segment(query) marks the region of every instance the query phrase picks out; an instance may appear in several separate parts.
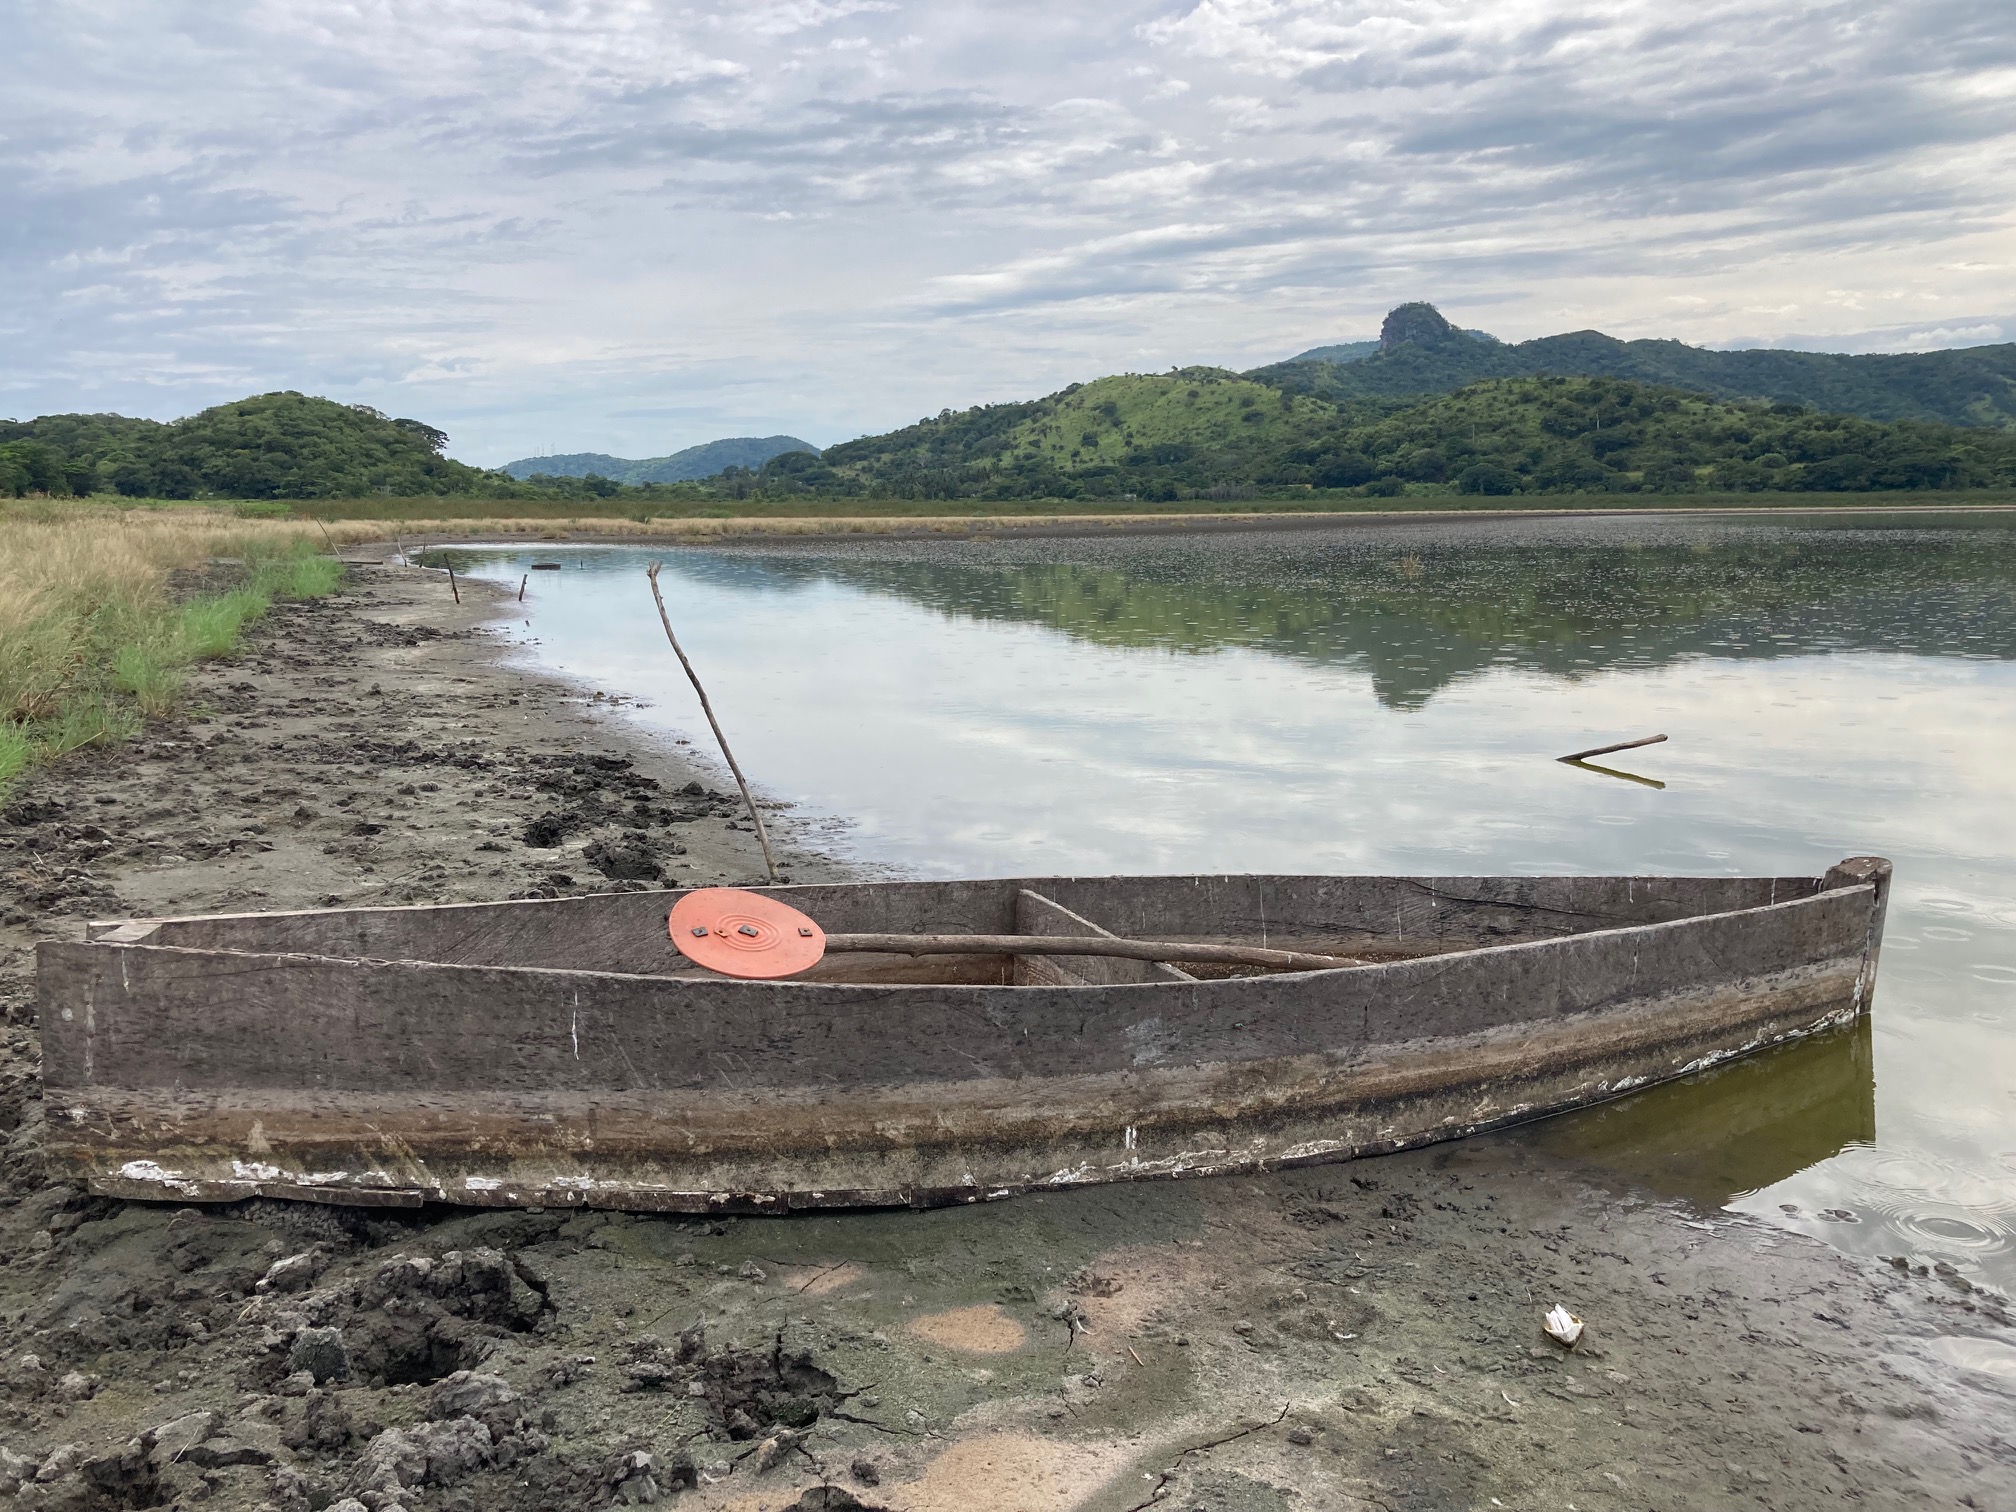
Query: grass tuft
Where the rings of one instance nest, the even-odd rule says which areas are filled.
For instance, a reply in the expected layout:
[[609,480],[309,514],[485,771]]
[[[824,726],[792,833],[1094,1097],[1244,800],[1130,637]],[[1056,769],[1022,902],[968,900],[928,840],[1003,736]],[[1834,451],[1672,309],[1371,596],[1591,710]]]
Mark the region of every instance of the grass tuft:
[[184,661],[213,659],[233,654],[239,649],[243,627],[263,614],[270,605],[270,598],[255,588],[246,587],[192,601],[184,607],[174,645]]
[[112,659],[113,684],[118,690],[132,695],[142,715],[146,717],[159,717],[171,712],[178,700],[183,686],[182,669],[164,654],[167,648],[137,643],[117,647]]
[[[76,750],[132,737],[145,721],[174,711],[192,663],[236,652],[246,629],[277,601],[317,596],[334,590],[344,573],[340,562],[316,553],[334,537],[311,521],[244,518],[223,510],[111,510],[98,505],[55,506],[40,501],[27,508],[0,508],[0,796],[28,769]],[[229,570],[242,566],[242,579],[228,590],[179,599],[174,576],[198,570]]]
[[25,726],[13,721],[0,721],[0,794],[4,794],[12,782],[27,766],[33,751],[33,744]]

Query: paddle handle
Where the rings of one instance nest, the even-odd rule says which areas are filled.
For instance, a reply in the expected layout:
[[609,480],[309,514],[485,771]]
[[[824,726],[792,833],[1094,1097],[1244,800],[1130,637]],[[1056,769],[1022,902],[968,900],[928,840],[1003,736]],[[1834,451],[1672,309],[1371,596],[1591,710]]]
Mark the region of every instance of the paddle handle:
[[1305,971],[1330,969],[1366,964],[1351,958],[1250,946],[1188,942],[1147,941],[1101,936],[827,934],[826,952],[876,952],[909,954],[994,954],[1116,957],[1134,960],[1249,965]]

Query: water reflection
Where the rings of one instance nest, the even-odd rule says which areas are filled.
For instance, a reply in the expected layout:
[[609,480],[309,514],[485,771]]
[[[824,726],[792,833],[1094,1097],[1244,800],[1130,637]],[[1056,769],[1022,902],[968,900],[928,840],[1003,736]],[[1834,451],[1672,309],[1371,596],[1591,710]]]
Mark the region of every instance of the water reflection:
[[[809,542],[670,553],[664,578],[671,611],[750,772],[769,791],[849,822],[840,849],[911,876],[1273,870],[1390,873],[1817,873],[1846,854],[1888,854],[1898,865],[1876,1013],[1857,1033],[1772,1054],[1522,1134],[1700,1202],[1731,1204],[1862,1253],[1912,1253],[2016,1290],[2016,796],[2006,778],[2016,734],[2016,519],[1979,517],[1946,524],[1688,524],[1639,519],[1141,539]],[[662,645],[636,549],[540,547],[563,571],[532,575],[525,654],[595,684],[654,700],[640,718],[686,733],[701,727],[689,693]],[[1657,731],[1672,741],[1605,760],[1641,781],[1619,781],[1553,761],[1560,753]],[[460,566],[517,588],[530,552],[458,552]]]
[[1708,1207],[1750,1198],[1844,1151],[1872,1145],[1876,1138],[1875,1064],[1869,1019],[1847,1028],[1748,1057],[1679,1082],[1658,1086],[1574,1116],[1551,1119],[1511,1135],[1550,1152],[1610,1168]]
[[780,590],[821,580],[894,596],[953,617],[1038,624],[1096,644],[1205,653],[1238,646],[1363,671],[1386,707],[1417,708],[1459,679],[1507,666],[1573,679],[1611,668],[1653,668],[1687,657],[1767,658],[1872,649],[1926,656],[2016,657],[2016,583],[2009,574],[2010,523],[1990,515],[1963,531],[1755,527],[1736,533],[1632,521],[1623,540],[1592,543],[1590,527],[1551,522],[1517,528],[1390,528],[1350,538],[1314,531],[1222,536],[1209,541],[1010,542],[947,545],[876,542],[760,549],[723,568]]

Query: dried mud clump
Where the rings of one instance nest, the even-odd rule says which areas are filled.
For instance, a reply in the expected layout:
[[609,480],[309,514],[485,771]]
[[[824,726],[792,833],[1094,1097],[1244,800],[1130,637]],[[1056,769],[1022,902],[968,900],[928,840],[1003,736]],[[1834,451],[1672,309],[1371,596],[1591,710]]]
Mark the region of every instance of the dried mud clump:
[[845,1398],[835,1377],[817,1365],[809,1352],[786,1349],[781,1334],[773,1339],[769,1350],[707,1349],[703,1330],[699,1326],[682,1334],[671,1352],[652,1339],[640,1340],[626,1372],[626,1391],[686,1390],[702,1398],[711,1429],[736,1441],[757,1440],[778,1430],[802,1430],[836,1409]]
[[281,1443],[303,1455],[331,1455],[341,1453],[354,1443],[375,1436],[377,1425],[359,1425],[343,1395],[318,1389],[308,1394],[302,1419],[282,1433]]
[[814,1363],[809,1353],[785,1351],[780,1336],[768,1352],[715,1351],[702,1361],[697,1375],[710,1421],[736,1440],[752,1440],[779,1428],[804,1429],[840,1401],[837,1379]]
[[599,837],[589,843],[584,852],[584,859],[610,880],[660,881],[664,875],[657,849],[643,831],[627,831]]
[[691,782],[669,794],[660,780],[636,773],[630,760],[610,755],[534,755],[527,761],[532,770],[531,786],[558,804],[527,823],[521,835],[527,847],[552,849],[574,833],[614,825],[637,831],[689,823],[697,819],[730,817],[738,812],[730,796]]
[[559,846],[568,834],[580,826],[581,820],[579,815],[549,810],[529,821],[522,832],[523,843],[530,848],[550,849]]
[[464,1416],[445,1421],[430,1421],[379,1433],[360,1455],[345,1487],[349,1495],[376,1512],[408,1508],[426,1489],[454,1485],[485,1470],[508,1467],[545,1449],[545,1435],[529,1430],[499,1436],[475,1417]]
[[633,1440],[611,1453],[570,1458],[564,1449],[556,1449],[514,1469],[515,1487],[497,1506],[515,1512],[547,1512],[551,1509],[593,1509],[657,1504],[700,1485],[699,1472],[691,1455],[683,1449],[669,1455],[656,1453]]
[[186,1505],[209,1496],[216,1472],[236,1466],[267,1466],[273,1457],[263,1449],[234,1441],[216,1411],[192,1412],[140,1432],[118,1448],[88,1454],[73,1444],[60,1445],[37,1466],[0,1452],[7,1472],[0,1485],[12,1478],[17,1484],[7,1489],[19,1505],[40,1508],[47,1512],[106,1512]]
[[782,1512],[890,1512],[881,1505],[864,1502],[843,1487],[832,1485],[820,1485],[808,1489]]
[[449,1252],[440,1258],[392,1256],[364,1281],[295,1297],[273,1297],[263,1340],[264,1355],[249,1371],[245,1385],[266,1391],[291,1378],[304,1388],[346,1378],[371,1387],[430,1384],[480,1365],[503,1339],[539,1328],[553,1313],[544,1286],[525,1263],[499,1249],[473,1248]]
[[8,922],[25,922],[32,911],[81,913],[115,908],[118,901],[109,883],[93,869],[120,848],[114,836],[88,818],[89,810],[59,798],[19,800],[0,810],[0,828],[8,831],[0,850],[10,853],[0,858],[0,912]]
[[116,1204],[52,1186],[21,1201],[11,1216],[28,1221],[32,1238],[20,1259],[46,1266],[50,1284],[21,1320],[22,1331],[45,1330],[34,1351],[0,1367],[0,1395],[81,1400],[92,1393],[76,1385],[87,1378],[69,1367],[102,1373],[104,1356],[128,1350],[177,1352],[231,1328],[260,1273],[261,1259],[249,1236],[228,1226],[196,1222],[170,1223],[159,1252],[159,1265],[127,1269],[97,1261],[98,1252],[125,1232]]

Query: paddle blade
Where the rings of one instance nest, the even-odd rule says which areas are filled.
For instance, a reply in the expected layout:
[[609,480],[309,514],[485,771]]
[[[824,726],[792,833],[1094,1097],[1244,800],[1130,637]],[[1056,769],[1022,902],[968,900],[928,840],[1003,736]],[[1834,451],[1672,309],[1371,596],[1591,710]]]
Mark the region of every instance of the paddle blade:
[[777,979],[797,974],[820,962],[825,952],[825,934],[811,918],[779,900],[739,889],[715,888],[691,891],[675,904],[668,917],[669,935],[680,952],[696,964],[728,976],[746,979]]

